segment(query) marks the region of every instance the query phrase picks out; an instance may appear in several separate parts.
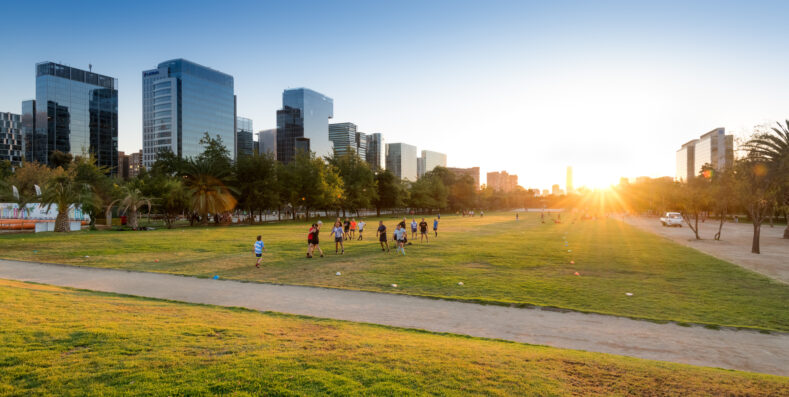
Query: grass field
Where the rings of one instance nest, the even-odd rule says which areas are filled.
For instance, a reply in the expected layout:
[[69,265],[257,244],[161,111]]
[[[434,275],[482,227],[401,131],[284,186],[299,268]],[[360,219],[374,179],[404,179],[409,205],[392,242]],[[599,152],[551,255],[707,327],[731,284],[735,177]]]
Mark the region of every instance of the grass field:
[[615,356],[359,324],[160,301],[0,280],[0,395],[196,395],[219,394],[250,395],[440,395],[557,395],[580,394],[678,395],[786,395],[789,391],[789,378],[675,364]]
[[[368,219],[367,241],[346,241],[346,255],[336,255],[326,226],[322,234],[322,245],[328,257],[305,259],[307,226],[303,223],[256,226],[189,228],[143,232],[83,232],[68,234],[21,234],[0,236],[0,257],[5,258],[191,275],[255,281],[389,292],[502,304],[539,305],[657,320],[789,331],[789,286],[611,219],[570,223],[566,213],[562,224],[540,223],[538,214],[524,215],[516,222],[513,214],[489,214],[482,218],[442,217],[438,239],[431,239],[430,244],[409,246],[405,257],[380,252],[374,233],[377,220]],[[254,268],[252,245],[257,234],[262,234],[268,250],[263,270]],[[385,219],[391,235],[396,220]]]

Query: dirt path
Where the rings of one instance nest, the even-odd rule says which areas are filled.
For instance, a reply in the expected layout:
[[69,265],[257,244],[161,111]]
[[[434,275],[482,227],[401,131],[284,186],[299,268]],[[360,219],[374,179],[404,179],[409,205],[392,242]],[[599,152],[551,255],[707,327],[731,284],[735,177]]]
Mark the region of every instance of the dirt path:
[[400,295],[195,278],[174,275],[0,260],[0,278],[195,303],[242,307],[263,311],[270,311],[467,335],[667,361],[789,376],[789,334],[764,334],[754,331],[712,330],[700,327],[684,327],[672,324],[662,324],[604,315],[513,308],[438,300]]
[[717,231],[718,225],[716,221],[701,223],[699,228],[701,240],[695,240],[693,233],[687,226],[679,227],[663,227],[656,218],[634,217],[626,217],[625,222],[639,228],[659,235],[681,244],[691,247],[708,254],[762,274],[785,283],[789,283],[789,240],[782,238],[784,226],[782,225],[771,228],[768,224],[761,226],[760,254],[751,254],[751,249],[753,230],[753,226],[749,224],[726,223],[722,231],[722,241],[716,241],[712,238]]

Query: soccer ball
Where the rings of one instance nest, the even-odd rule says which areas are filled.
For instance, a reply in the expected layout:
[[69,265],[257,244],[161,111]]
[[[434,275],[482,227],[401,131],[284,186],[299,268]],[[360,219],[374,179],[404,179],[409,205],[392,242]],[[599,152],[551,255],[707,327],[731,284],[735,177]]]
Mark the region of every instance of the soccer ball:
[[341,274],[341,272],[336,272],[335,274],[336,276],[340,276]]
[[463,286],[465,284],[462,282],[463,281],[459,282],[458,283],[459,286]]

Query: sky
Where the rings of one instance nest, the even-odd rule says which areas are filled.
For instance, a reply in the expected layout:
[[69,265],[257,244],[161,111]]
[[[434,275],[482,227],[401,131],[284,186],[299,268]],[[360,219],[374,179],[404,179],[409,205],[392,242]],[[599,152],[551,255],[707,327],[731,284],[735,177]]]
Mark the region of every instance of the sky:
[[139,1],[129,2],[83,1],[71,3],[40,0],[5,4],[0,40],[0,111],[21,112],[21,101],[35,97],[35,63],[45,61],[57,62],[115,77],[119,79],[119,151],[138,151],[142,146],[141,73],[168,59],[184,58],[234,76],[239,115],[253,119],[255,131],[274,127],[284,88],[309,87],[334,99],[334,122],[354,122],[362,132],[381,132],[387,142],[403,142],[447,154],[449,167],[481,167],[483,183],[487,172],[504,170],[518,175],[520,186],[544,189],[557,182],[564,189],[566,166],[574,167],[575,186],[602,187],[617,183],[620,177],[675,175],[675,151],[684,143],[719,126],[738,136],[747,136],[755,125],[789,119],[789,53],[787,49],[789,2],[671,1],[640,2],[624,1],[400,1],[396,2],[298,1]]

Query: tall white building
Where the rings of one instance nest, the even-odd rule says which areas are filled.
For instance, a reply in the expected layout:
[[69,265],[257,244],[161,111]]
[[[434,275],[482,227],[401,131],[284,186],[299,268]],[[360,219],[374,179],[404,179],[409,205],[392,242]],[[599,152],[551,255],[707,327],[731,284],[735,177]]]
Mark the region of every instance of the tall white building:
[[401,179],[407,180],[412,182],[417,180],[417,150],[415,146],[403,143],[393,143],[391,144],[386,144],[386,169],[391,171]]
[[675,180],[683,182],[693,178],[695,174],[695,146],[699,139],[694,139],[682,145],[682,146],[676,153],[676,173]]
[[431,171],[439,166],[443,167],[447,167],[447,155],[442,153],[426,150],[422,150],[421,155],[418,159],[417,170],[419,178],[423,177],[426,173]]
[[721,170],[733,164],[734,157],[733,152],[733,135],[725,135],[725,129],[721,127],[713,130],[703,135],[698,139],[694,139],[684,144],[676,153],[676,174],[675,179],[679,181],[686,181],[700,174],[702,167],[706,164],[710,164],[714,170]]
[[258,154],[271,153],[276,157],[277,149],[276,145],[277,141],[277,129],[276,128],[272,129],[262,130],[257,133]]
[[343,123],[335,123],[329,124],[329,139],[333,145],[334,155],[340,157],[345,155],[353,151],[360,159],[365,160],[367,152],[367,134],[357,131],[357,126],[353,123],[345,122]]

